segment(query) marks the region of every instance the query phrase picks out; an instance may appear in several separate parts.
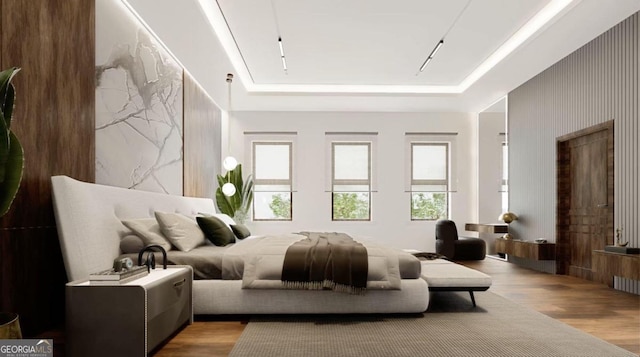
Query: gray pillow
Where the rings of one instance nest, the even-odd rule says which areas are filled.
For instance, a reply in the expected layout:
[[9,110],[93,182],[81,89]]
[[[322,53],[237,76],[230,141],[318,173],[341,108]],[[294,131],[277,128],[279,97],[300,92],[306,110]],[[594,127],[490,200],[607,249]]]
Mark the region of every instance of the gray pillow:
[[224,246],[231,243],[235,243],[235,237],[233,232],[228,228],[224,222],[216,217],[212,216],[206,217],[201,217],[196,217],[197,223],[200,227],[206,238],[210,241],[215,245],[220,246]]
[[123,220],[122,223],[139,237],[142,239],[145,245],[153,244],[157,244],[164,248],[167,251],[171,250],[171,242],[164,236],[156,219],[152,218],[146,218],[140,219]]
[[128,235],[121,239],[120,244],[120,249],[123,254],[139,253],[143,249],[145,245],[144,241],[136,235]]
[[205,240],[204,234],[195,221],[184,215],[175,213],[167,213],[156,211],[155,214],[157,221],[164,236],[175,246],[182,251],[187,252],[198,246],[204,244]]

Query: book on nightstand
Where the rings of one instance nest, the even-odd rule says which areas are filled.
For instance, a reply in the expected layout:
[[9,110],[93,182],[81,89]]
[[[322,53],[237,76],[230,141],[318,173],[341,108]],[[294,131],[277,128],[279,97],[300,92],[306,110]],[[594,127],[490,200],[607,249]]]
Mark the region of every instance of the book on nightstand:
[[112,269],[105,270],[97,273],[90,274],[89,278],[91,285],[106,285],[123,284],[142,277],[148,275],[148,270],[146,266],[139,266],[131,269],[117,272]]

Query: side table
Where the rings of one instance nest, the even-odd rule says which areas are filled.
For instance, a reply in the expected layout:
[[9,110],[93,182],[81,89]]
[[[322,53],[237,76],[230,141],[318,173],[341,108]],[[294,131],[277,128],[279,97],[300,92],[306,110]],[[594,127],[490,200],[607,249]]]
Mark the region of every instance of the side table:
[[71,282],[66,285],[66,352],[68,356],[145,356],[167,338],[184,325],[193,322],[192,293],[193,272],[191,267],[181,266],[173,266],[166,269],[154,269],[146,276],[121,285],[91,285],[88,280]]

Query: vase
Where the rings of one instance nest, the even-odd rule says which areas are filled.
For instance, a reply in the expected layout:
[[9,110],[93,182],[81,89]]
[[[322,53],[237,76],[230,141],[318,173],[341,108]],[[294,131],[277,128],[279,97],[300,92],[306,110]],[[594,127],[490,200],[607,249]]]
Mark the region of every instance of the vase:
[[22,335],[19,322],[19,318],[18,314],[14,313],[0,312],[0,340],[5,339],[22,339]]

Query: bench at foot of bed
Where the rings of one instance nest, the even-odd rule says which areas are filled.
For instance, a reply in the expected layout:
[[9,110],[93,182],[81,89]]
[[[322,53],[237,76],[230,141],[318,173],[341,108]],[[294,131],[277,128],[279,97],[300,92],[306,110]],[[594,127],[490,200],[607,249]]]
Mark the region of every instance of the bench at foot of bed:
[[444,259],[436,259],[434,260],[425,260],[421,261],[422,269],[421,277],[427,282],[429,291],[468,291],[470,295],[471,301],[474,307],[476,306],[474,291],[486,291],[491,285],[492,281],[491,276],[478,271]]

